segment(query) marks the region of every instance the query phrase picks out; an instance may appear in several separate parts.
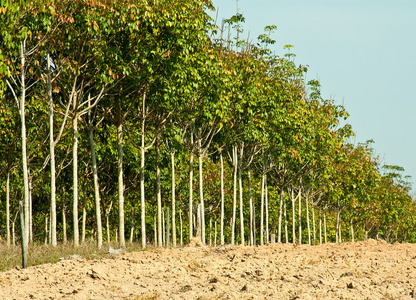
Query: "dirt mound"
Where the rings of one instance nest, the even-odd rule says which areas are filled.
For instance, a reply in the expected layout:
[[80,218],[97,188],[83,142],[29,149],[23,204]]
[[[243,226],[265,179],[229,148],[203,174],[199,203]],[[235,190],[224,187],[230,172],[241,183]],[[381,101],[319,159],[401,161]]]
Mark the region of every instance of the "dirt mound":
[[416,297],[416,244],[388,244],[382,241],[370,240],[365,242],[338,244],[329,244],[317,246],[281,244],[270,244],[260,247],[189,247],[165,250],[159,249],[133,253],[123,253],[119,255],[110,255],[105,259],[97,260],[71,259],[21,270],[13,270],[0,273],[0,299],[205,299],[411,299]]

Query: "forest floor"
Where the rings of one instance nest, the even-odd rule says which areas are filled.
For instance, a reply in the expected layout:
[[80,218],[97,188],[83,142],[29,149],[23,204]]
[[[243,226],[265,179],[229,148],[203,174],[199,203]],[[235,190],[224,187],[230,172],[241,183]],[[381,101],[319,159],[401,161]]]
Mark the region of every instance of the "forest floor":
[[0,273],[0,299],[411,299],[416,297],[416,244],[388,244],[383,241],[370,240],[365,242],[334,244],[326,244],[317,246],[282,244],[270,244],[260,247],[225,246],[219,247],[201,247],[196,244],[182,248],[172,249],[154,249],[137,252],[126,252],[118,255],[108,254],[104,258],[89,260],[78,257],[70,257],[59,262],[33,266],[26,269],[13,269]]

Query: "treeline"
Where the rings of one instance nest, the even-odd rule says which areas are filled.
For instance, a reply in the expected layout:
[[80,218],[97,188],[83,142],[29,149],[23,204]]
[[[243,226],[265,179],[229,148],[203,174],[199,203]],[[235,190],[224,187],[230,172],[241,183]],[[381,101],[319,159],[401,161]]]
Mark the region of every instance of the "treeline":
[[[22,228],[23,245],[36,240],[54,245],[70,238],[76,247],[88,237],[93,237],[101,248],[103,241],[117,240],[124,247],[127,238],[141,242],[143,249],[150,242],[158,246],[183,244],[196,235],[206,244],[261,244],[272,241],[314,244],[380,237],[389,241],[415,241],[415,205],[410,194],[410,184],[399,166],[382,166],[369,142],[356,145],[347,142],[353,135],[351,127],[344,124],[348,114],[343,107],[321,97],[319,81],[304,82],[307,67],[294,65],[290,44],[284,57],[276,56],[269,48],[275,41],[270,37],[276,26],[268,26],[255,43],[242,38],[243,15],[238,14],[218,25],[205,12],[213,7],[210,2],[201,0],[49,1],[2,1],[0,8],[0,121],[1,178],[0,235],[10,244],[15,242],[15,228]],[[22,213],[19,221],[19,201]]]

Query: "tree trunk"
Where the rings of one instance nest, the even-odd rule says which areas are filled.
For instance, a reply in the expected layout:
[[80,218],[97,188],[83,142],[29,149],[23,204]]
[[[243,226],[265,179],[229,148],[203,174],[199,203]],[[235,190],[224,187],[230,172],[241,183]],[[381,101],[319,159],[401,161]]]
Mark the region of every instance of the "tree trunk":
[[210,217],[209,222],[209,244],[211,248],[212,246],[212,217]]
[[203,182],[203,165],[202,156],[203,154],[201,148],[201,139],[202,138],[198,137],[198,154],[199,174],[199,185],[201,212],[201,241],[204,246],[206,243],[206,239],[205,220],[205,212],[204,203]]
[[[145,162],[145,150],[146,152],[145,145],[145,103],[146,95],[144,92],[142,104],[143,119],[142,117],[141,140],[141,149],[140,147],[141,155],[141,159],[140,178],[141,200],[141,243],[142,249],[146,248],[146,224],[145,219],[146,215],[145,204],[145,182],[144,184],[145,176],[144,172]],[[157,245],[155,239],[155,246]],[[155,230],[156,232],[156,227]]]
[[183,226],[182,219],[182,215],[181,208],[179,212],[180,222],[180,245],[183,246]]
[[162,225],[163,224],[162,219],[162,209],[161,196],[160,175],[159,157],[160,151],[158,142],[157,141],[155,146],[156,154],[156,186],[157,206],[157,211],[158,231],[158,246],[159,248],[163,247],[162,242],[162,238],[163,234]]
[[260,245],[264,245],[264,198],[265,190],[264,192],[265,181],[264,164],[263,166],[263,171],[261,175],[261,194],[260,213]]
[[322,244],[322,210],[320,207],[319,212],[319,242],[321,246]]
[[295,206],[296,198],[294,196],[294,192],[292,187],[291,191],[291,195],[292,209],[292,243],[295,244],[296,242],[296,234],[295,230],[296,226],[295,211]]
[[269,205],[267,181],[267,173],[265,176],[265,217],[266,237],[266,243],[269,243],[270,239],[269,238]]
[[255,245],[254,238],[254,220],[253,201],[252,193],[251,178],[251,170],[249,167],[248,172],[248,186],[249,198],[250,216],[250,224],[249,228],[250,234],[250,245],[253,246]]
[[327,242],[327,233],[326,218],[326,214],[324,210],[323,214],[324,218],[324,241],[326,245]]
[[175,176],[175,152],[171,152],[171,158],[172,178],[172,237],[173,247],[176,248],[176,238],[177,240],[176,233],[176,195],[175,191],[176,187]]
[[[79,246],[79,235],[78,212],[78,151],[78,116],[75,110],[73,120],[73,135],[74,133],[73,140],[73,220],[74,242],[74,246],[77,247]],[[76,107],[76,97],[74,97],[74,107]]]
[[[121,247],[125,247],[125,240],[124,217],[124,195],[123,172],[123,150],[122,137],[123,129],[120,116],[119,119],[119,123],[117,127],[117,133],[118,155],[118,184],[119,218],[119,233],[120,243]],[[121,110],[121,108],[118,109]]]
[[10,223],[10,168],[7,173],[6,186],[6,233],[7,231],[6,235],[7,247],[9,248],[11,244],[11,240]]
[[133,243],[135,228],[135,214],[134,205],[132,202],[131,207],[131,224],[130,239],[130,243]]
[[220,229],[220,244],[223,245],[224,245],[225,241],[224,240],[224,202],[224,168],[222,151],[220,149],[220,156],[221,176],[221,210]]
[[354,242],[354,231],[353,224],[353,220],[351,219],[350,221],[351,235],[352,242]]
[[46,215],[45,218],[45,239],[44,244],[46,245],[48,244],[49,232],[48,221],[49,223],[49,215]]
[[289,242],[288,231],[287,213],[286,201],[283,202],[284,210],[284,214],[285,230],[285,242],[287,243]]
[[312,211],[313,233],[313,240],[312,245],[316,245],[316,230],[315,219],[315,215],[314,211],[315,209],[313,203],[311,206]]
[[109,217],[111,212],[113,201],[111,201],[109,207],[106,208],[106,225],[107,239],[107,243],[110,243],[110,234]]
[[157,217],[155,214],[154,219],[154,247],[156,248],[158,244],[158,240],[157,227]]
[[86,232],[86,219],[87,215],[86,208],[86,196],[85,185],[84,187],[83,199],[82,216],[82,244],[86,243],[85,242]]
[[88,130],[89,139],[91,155],[93,175],[94,188],[95,210],[96,219],[97,235],[97,244],[99,249],[101,249],[103,241],[101,214],[99,187],[98,173],[97,168],[97,163],[96,158],[95,147],[93,133],[94,131],[92,127],[89,127]]
[[[190,157],[189,176],[189,240],[191,240],[193,236],[193,166],[194,154],[192,150],[191,151]],[[191,144],[193,144],[193,134],[191,134]]]
[[278,242],[281,243],[282,241],[281,237],[282,231],[282,214],[284,198],[284,191],[282,187],[280,190],[280,198],[279,209],[278,226]]
[[[161,246],[159,247],[163,247],[163,245],[166,245],[166,237],[165,216],[164,209],[162,209],[162,227],[160,228],[162,233],[162,235],[158,237],[161,237],[161,241],[159,239],[159,244],[161,243]],[[159,233],[160,235],[160,231],[158,231]]]
[[301,197],[301,187],[299,187],[298,198],[298,218],[299,236],[299,244],[302,244],[302,231],[301,208],[301,202],[302,204]]
[[22,201],[20,201],[19,206],[20,213],[21,229],[22,235],[21,233],[22,239],[22,244],[21,242],[22,248],[22,268],[27,268],[28,249],[27,248],[28,244],[26,231],[28,230],[25,227],[25,219],[24,214],[23,205]]
[[[63,243],[66,244],[67,242],[67,233],[66,216],[66,207],[65,203],[63,203],[62,214],[63,231]],[[64,197],[63,200],[64,202]]]
[[[28,243],[29,237],[29,180],[28,176],[27,153],[26,124],[25,121],[25,101],[26,93],[25,76],[26,78],[25,69],[26,41],[24,40],[21,45],[21,92],[20,107],[21,129],[22,155],[23,178],[24,182],[24,203],[22,209],[23,216],[24,220],[23,225],[23,233],[24,237],[22,239],[22,251],[26,252],[22,254],[27,258]],[[27,266],[27,260],[26,263]]]
[[236,216],[236,202],[237,194],[236,196],[237,190],[237,165],[238,161],[237,150],[237,146],[233,146],[233,155],[234,177],[233,196],[233,214],[231,228],[231,245],[234,246],[235,242],[235,234]]
[[32,204],[33,204],[32,197],[32,177],[30,174],[30,169],[28,169],[29,183],[29,238],[28,242],[32,243],[33,241],[33,224],[32,211],[33,213]]
[[50,56],[48,52],[47,57],[47,66],[48,70],[47,81],[48,105],[49,123],[49,141],[51,176],[51,185],[50,183],[51,191],[51,217],[52,239],[51,243],[54,248],[57,244],[57,237],[56,228],[57,224],[56,219],[56,175],[55,152],[54,129],[54,114],[52,93],[51,76],[51,69]]
[[309,209],[309,199],[308,201],[309,196],[307,196],[305,197],[306,213],[307,224],[308,240],[308,244],[311,245],[311,233],[310,226]]
[[170,247],[170,210],[169,206],[167,206],[167,210],[166,227],[166,248],[169,249]]
[[239,188],[240,208],[240,223],[241,245],[243,246],[245,245],[244,232],[244,220],[243,201],[243,194],[242,175],[242,162],[244,145],[241,146],[240,155],[240,162],[238,170]]
[[340,218],[341,210],[338,209],[337,213],[337,217],[336,232],[336,243],[340,243],[342,242],[341,235],[341,220]]
[[217,245],[217,219],[215,222],[215,227],[214,242],[214,247],[218,246]]

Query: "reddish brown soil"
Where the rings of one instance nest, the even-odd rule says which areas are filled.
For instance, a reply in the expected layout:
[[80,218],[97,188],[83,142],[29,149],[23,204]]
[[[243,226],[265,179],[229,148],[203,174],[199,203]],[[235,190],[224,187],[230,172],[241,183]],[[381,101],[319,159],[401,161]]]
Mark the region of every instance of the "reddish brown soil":
[[213,248],[196,246],[167,250],[162,249],[116,255],[109,254],[107,258],[99,260],[64,260],[58,263],[41,265],[21,270],[12,270],[0,273],[0,299],[411,299],[416,297],[416,244],[388,244],[383,241],[368,240],[370,241],[341,244],[328,244],[319,246],[270,244],[260,247],[233,247],[228,246]]

